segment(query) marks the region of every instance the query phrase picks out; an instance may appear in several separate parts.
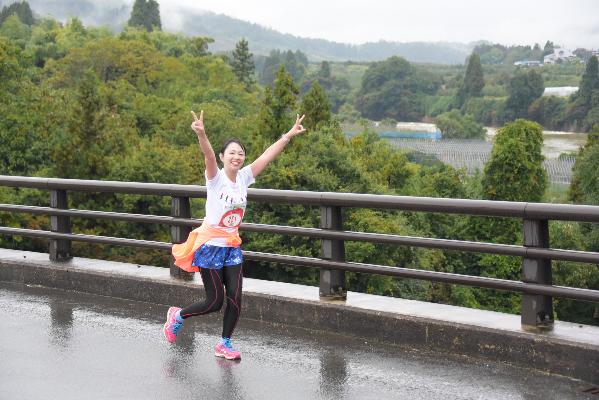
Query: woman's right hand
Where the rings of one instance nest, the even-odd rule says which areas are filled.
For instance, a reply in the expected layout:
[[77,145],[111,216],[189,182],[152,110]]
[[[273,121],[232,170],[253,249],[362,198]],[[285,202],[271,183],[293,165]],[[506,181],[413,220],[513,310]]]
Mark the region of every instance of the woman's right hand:
[[293,126],[284,136],[288,139],[292,137],[303,133],[307,131],[306,130],[301,124],[304,118],[305,118],[305,114],[304,114],[300,117],[297,113],[297,117],[295,122]]
[[192,114],[194,119],[193,123],[191,125],[192,130],[198,135],[205,135],[204,125],[203,118],[203,111],[202,109],[200,115],[199,120],[194,111],[191,111]]

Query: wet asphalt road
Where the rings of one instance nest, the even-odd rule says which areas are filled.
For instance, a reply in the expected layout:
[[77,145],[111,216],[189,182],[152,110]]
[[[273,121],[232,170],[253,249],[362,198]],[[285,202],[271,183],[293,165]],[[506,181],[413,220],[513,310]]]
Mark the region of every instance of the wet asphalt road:
[[161,331],[168,306],[130,301],[80,293],[0,282],[0,399],[317,399],[596,399],[597,396],[582,394],[592,385],[566,378],[546,375],[497,363],[486,363],[465,358],[442,356],[357,339],[246,320],[239,321],[233,344],[242,352],[242,362],[233,362],[213,357],[213,347],[220,335],[220,316],[197,317],[187,323],[174,346],[166,342]]

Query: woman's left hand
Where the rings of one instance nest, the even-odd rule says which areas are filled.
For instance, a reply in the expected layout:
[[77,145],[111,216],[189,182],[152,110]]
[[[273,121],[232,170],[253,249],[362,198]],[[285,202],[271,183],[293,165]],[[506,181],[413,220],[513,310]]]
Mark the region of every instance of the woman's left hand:
[[300,117],[298,113],[297,116],[295,123],[291,129],[285,135],[289,138],[303,133],[307,131],[306,130],[301,124],[305,116],[305,114]]

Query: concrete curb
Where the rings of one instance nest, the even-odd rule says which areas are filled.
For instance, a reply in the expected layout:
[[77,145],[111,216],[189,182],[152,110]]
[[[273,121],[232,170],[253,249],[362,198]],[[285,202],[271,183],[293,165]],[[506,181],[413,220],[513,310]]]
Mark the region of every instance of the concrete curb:
[[[318,301],[318,288],[274,282],[244,279],[243,318],[333,332],[437,352],[464,355],[476,358],[504,362],[540,371],[567,376],[599,384],[599,328],[557,321],[553,332],[545,334],[528,333],[513,327],[501,328],[508,324],[513,325],[520,317],[498,313],[361,294],[349,294],[347,303],[331,303]],[[80,258],[64,263],[50,262],[47,254],[0,249],[0,280],[83,292],[126,299],[169,305],[183,305],[202,297],[201,283],[197,280],[186,282],[170,278],[168,269]],[[421,307],[439,309],[443,315],[438,318],[409,309],[417,310]],[[459,314],[476,314],[481,324],[460,322]]]

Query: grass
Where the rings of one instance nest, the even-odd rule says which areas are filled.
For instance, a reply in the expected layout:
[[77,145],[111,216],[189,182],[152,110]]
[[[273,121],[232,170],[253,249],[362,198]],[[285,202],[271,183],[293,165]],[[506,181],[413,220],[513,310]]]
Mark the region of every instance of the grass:
[[569,189],[569,185],[565,184],[552,183],[548,185],[548,186],[544,194],[542,201],[548,203],[569,203],[568,194]]

